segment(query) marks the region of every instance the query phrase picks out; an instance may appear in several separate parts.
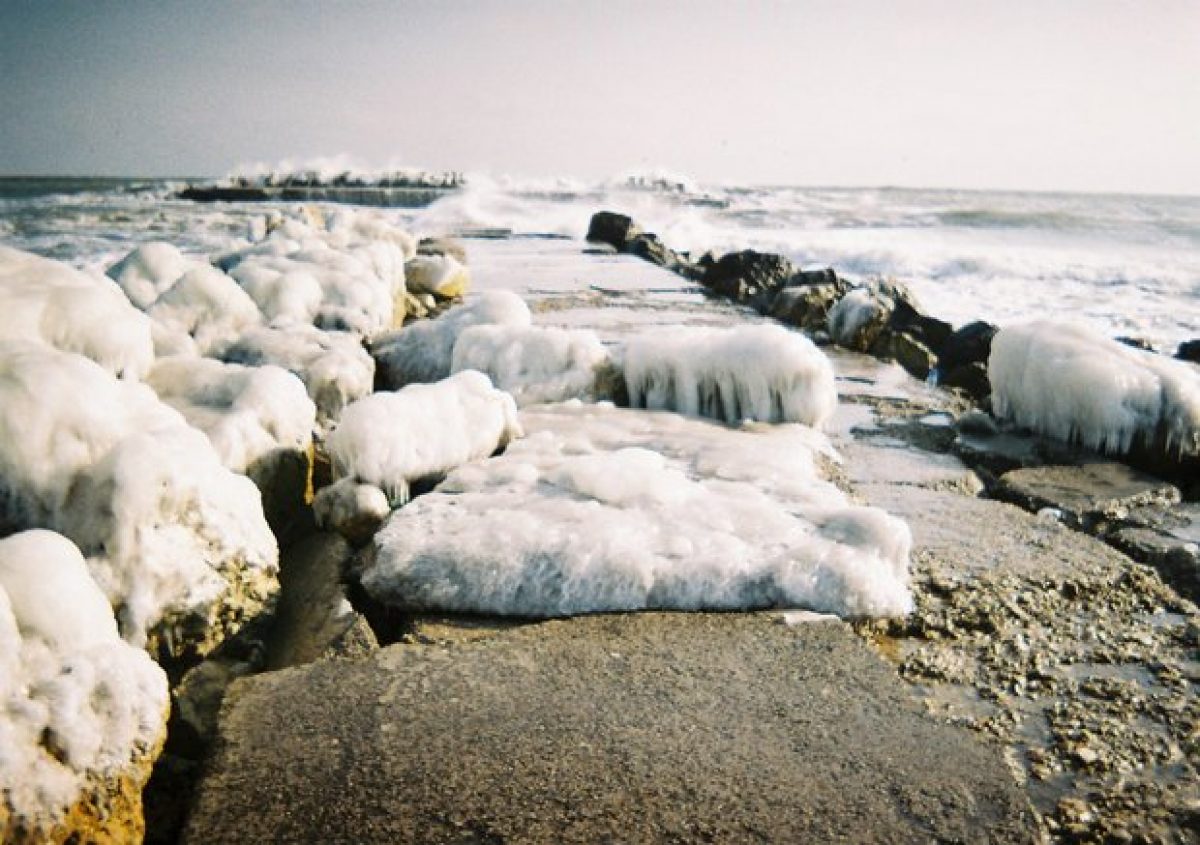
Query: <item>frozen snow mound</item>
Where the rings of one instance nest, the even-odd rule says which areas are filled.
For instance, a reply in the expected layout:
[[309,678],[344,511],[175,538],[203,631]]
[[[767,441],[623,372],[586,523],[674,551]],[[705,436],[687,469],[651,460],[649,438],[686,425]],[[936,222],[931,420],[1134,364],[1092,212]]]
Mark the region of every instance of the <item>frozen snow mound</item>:
[[306,450],[310,445],[315,424],[316,408],[299,378],[278,366],[248,367],[205,358],[173,357],[159,360],[145,380],[161,399],[181,413],[188,423],[206,434],[224,465],[237,472],[245,472],[256,462],[279,450]]
[[398,237],[381,237],[376,225],[355,225],[344,215],[335,219],[341,222],[333,230],[295,219],[286,220],[261,242],[221,257],[219,264],[246,290],[270,323],[308,324],[370,336],[403,321],[405,287],[404,266],[406,249]]
[[19,828],[32,832],[27,841],[36,841],[64,820],[69,809],[90,794],[102,817],[83,821],[103,828],[108,802],[123,789],[138,795],[165,733],[169,699],[166,675],[145,652],[121,640],[109,603],[92,578],[81,553],[68,539],[49,531],[33,530],[0,539],[0,714],[0,833]]
[[155,346],[159,356],[192,352],[205,356],[231,343],[248,329],[261,323],[263,318],[256,304],[233,279],[215,268],[204,265],[187,271],[149,307],[147,313],[154,322]]
[[461,331],[454,346],[451,368],[453,372],[471,369],[486,373],[496,387],[511,394],[518,406],[577,398],[591,398],[595,393],[596,369],[608,360],[608,355],[596,334],[588,330],[572,330],[524,325],[476,325]]
[[469,369],[432,385],[414,384],[396,392],[377,392],[348,406],[326,443],[335,480],[349,478],[381,488],[394,505],[405,502],[412,481],[439,475],[459,465],[486,457],[522,434],[513,397],[493,387],[487,376]]
[[94,278],[65,264],[0,245],[0,338],[39,341],[63,350],[88,357],[115,375],[132,378],[141,378],[152,364],[154,357],[150,320],[130,304],[117,286],[102,278]]
[[551,617],[591,612],[666,609],[690,610],[800,607],[852,617],[905,615],[913,607],[908,582],[909,528],[879,509],[851,505],[837,488],[820,477],[814,458],[829,447],[821,434],[805,426],[748,424],[738,429],[676,415],[570,402],[521,412],[527,435],[499,456],[455,469],[436,489],[393,513],[374,539],[374,556],[361,581],[373,598],[401,609],[475,612],[530,617]]
[[259,327],[251,329],[218,353],[217,357],[225,361],[253,366],[276,365],[291,372],[301,379],[316,407],[320,425],[325,426],[339,417],[346,405],[373,392],[376,364],[357,335],[345,332],[323,331],[309,325],[290,325],[285,327]]
[[1178,457],[1200,455],[1200,370],[1190,364],[1127,346],[1079,325],[1038,321],[1002,329],[994,338],[988,365],[995,414],[1062,441],[1077,441],[1094,450],[1125,454],[1136,445],[1164,444],[1166,452]]
[[125,293],[132,304],[145,311],[168,289],[189,270],[200,265],[196,260],[186,258],[175,245],[163,242],[150,242],[139,246],[107,270],[107,275],[115,281]]
[[766,422],[797,422],[819,428],[834,412],[838,403],[833,370],[829,360],[807,337],[779,326],[766,324],[725,329],[681,327],[635,338],[625,344],[623,366],[631,407],[673,411],[735,423],[747,420]]
[[87,556],[89,569],[115,610],[125,639],[173,657],[206,653],[272,599],[277,589],[277,546],[263,515],[259,492],[249,479],[225,469],[205,434],[190,426],[144,384],[118,380],[90,360],[42,345],[0,341],[0,521],[13,529],[47,527],[71,538]]
[[461,333],[470,327],[482,325],[529,326],[532,320],[528,307],[520,297],[509,291],[487,291],[469,303],[451,309],[436,319],[412,323],[397,331],[378,337],[372,342],[371,353],[377,363],[380,385],[390,391],[415,383],[432,383],[451,375],[455,345]]

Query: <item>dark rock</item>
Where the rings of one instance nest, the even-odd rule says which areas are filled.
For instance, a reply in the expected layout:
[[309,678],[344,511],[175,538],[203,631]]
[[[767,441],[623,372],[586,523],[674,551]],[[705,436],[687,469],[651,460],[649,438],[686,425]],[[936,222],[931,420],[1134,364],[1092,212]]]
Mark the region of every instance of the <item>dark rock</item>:
[[1114,339],[1118,342],[1135,349],[1152,352],[1158,352],[1157,348],[1149,341],[1144,338],[1127,336],[1121,336]]
[[935,353],[942,348],[953,334],[953,328],[949,323],[924,314],[920,311],[910,293],[905,289],[899,289],[892,297],[894,305],[887,324],[887,332],[895,335],[904,334],[926,345]]
[[[962,366],[975,363],[986,365],[989,356],[992,340],[998,330],[998,326],[982,321],[975,321],[964,326],[951,334],[941,346],[939,350],[940,369],[948,374]],[[990,393],[990,387],[984,394]]]
[[611,245],[619,251],[625,251],[630,241],[642,232],[641,228],[634,223],[631,218],[625,215],[607,211],[599,211],[591,219],[586,237],[587,241],[603,242]]
[[850,283],[840,280],[833,268],[826,268],[819,270],[799,271],[786,281],[787,288],[820,285],[840,285],[844,291],[850,289]]
[[[981,400],[990,395],[991,389],[986,364],[981,362],[970,362],[955,367],[947,372],[940,373],[938,379],[939,386],[957,389],[976,400]],[[944,365],[939,361],[939,370]]]
[[726,254],[706,270],[701,280],[703,285],[718,294],[742,302],[765,290],[775,290],[784,286],[796,273],[796,268],[789,259],[781,255],[744,250],[739,252]]
[[1073,527],[1090,531],[1101,523],[1127,519],[1131,509],[1146,506],[1168,506],[1180,502],[1180,491],[1175,486],[1119,463],[1096,461],[1077,466],[1046,466],[1012,470],[1003,475],[994,493],[996,497],[1035,512],[1045,508],[1054,508],[1062,513],[1064,522]]
[[467,252],[464,244],[456,238],[442,237],[426,237],[419,241],[416,254],[426,256],[448,256],[453,258],[463,265],[468,264]]
[[1180,343],[1176,352],[1175,357],[1179,359],[1196,363],[1200,363],[1200,339],[1194,339]]
[[906,332],[891,335],[890,348],[890,357],[894,358],[904,369],[917,378],[925,379],[928,375],[937,365],[937,357],[926,344]]
[[959,432],[970,435],[981,435],[991,437],[999,434],[999,428],[997,423],[991,415],[978,409],[971,409],[961,415],[956,422],[956,427]]
[[828,317],[828,330],[834,342],[840,346],[860,352],[869,352],[880,357],[891,357],[889,339],[883,334],[895,303],[890,297],[871,287],[863,287],[852,290],[840,299],[830,311]]
[[623,251],[636,256],[656,265],[670,269],[685,263],[683,259],[671,249],[665,245],[657,235],[649,233],[640,233],[630,238]]
[[829,312],[840,298],[845,294],[849,287],[848,283],[834,277],[833,282],[798,286],[790,285],[779,291],[772,303],[770,315],[781,322],[812,332],[825,329]]
[[1167,532],[1146,527],[1126,527],[1112,532],[1106,538],[1112,545],[1136,560],[1150,565],[1169,583],[1182,594],[1194,601],[1200,601],[1200,545]]

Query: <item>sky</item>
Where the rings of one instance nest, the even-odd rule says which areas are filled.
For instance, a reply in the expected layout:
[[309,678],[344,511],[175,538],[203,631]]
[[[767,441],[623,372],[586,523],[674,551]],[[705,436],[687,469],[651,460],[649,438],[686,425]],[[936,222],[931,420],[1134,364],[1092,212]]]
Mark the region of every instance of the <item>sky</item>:
[[345,155],[367,167],[403,165],[530,176],[598,178],[660,167],[707,183],[944,187],[1200,194],[1200,0],[860,0],[772,2],[745,0],[536,0],[407,2],[0,0],[0,174],[220,176],[246,163]]

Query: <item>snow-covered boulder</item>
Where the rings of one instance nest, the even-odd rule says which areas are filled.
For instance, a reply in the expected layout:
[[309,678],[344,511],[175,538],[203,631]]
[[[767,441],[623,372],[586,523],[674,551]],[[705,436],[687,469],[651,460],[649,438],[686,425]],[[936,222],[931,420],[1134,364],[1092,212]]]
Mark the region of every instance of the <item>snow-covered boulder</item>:
[[519,406],[577,398],[590,398],[594,394],[597,368],[608,360],[608,355],[595,333],[588,330],[566,330],[558,328],[523,325],[477,325],[466,328],[460,333],[454,346],[451,369],[453,373],[472,368],[488,375],[496,387],[511,394]]
[[386,494],[379,488],[373,485],[360,483],[350,476],[339,480],[319,491],[313,500],[313,510],[316,523],[319,528],[336,532],[356,547],[367,543],[391,512],[391,504]]
[[118,380],[90,360],[39,344],[0,341],[0,515],[11,528],[49,527],[67,536],[85,552],[91,573],[115,609],[125,638],[164,657],[203,655],[271,601],[277,589],[277,546],[264,518],[258,491],[250,480],[225,468],[205,435],[189,425],[144,384]]
[[875,288],[863,287],[852,290],[835,303],[828,313],[827,323],[830,338],[839,346],[861,352],[868,352],[879,337],[892,313],[895,304],[890,298]]
[[776,325],[766,324],[725,329],[681,327],[634,338],[626,344],[622,363],[631,406],[658,410],[669,410],[736,423],[746,419],[767,422],[797,422],[820,427],[836,410],[837,398],[833,369],[827,357],[805,336]]
[[486,325],[529,326],[532,321],[529,309],[522,299],[511,291],[487,291],[471,302],[451,309],[436,319],[411,324],[399,330],[375,338],[371,345],[371,353],[376,362],[379,383],[384,389],[395,390],[409,384],[435,382],[450,375],[455,345],[460,334],[471,326]]
[[150,242],[140,245],[107,270],[107,275],[115,281],[125,293],[132,304],[143,310],[148,309],[158,298],[189,270],[201,265],[196,260],[185,257],[175,245],[163,242]]
[[0,245],[0,338],[37,341],[90,358],[115,375],[139,379],[151,367],[154,357],[150,320],[132,305],[116,285],[102,278],[94,278],[65,264]]
[[7,842],[130,842],[142,839],[141,792],[164,738],[169,701],[166,675],[149,656],[121,639],[109,603],[92,578],[80,551],[67,539],[50,531],[31,530],[0,540],[0,840]]
[[404,267],[406,248],[394,238],[380,238],[370,228],[344,224],[332,230],[290,219],[260,242],[221,257],[218,262],[249,294],[270,323],[312,324],[321,328],[351,331],[367,337],[397,325],[403,320],[405,287]]
[[447,299],[464,295],[470,288],[470,277],[468,268],[451,255],[420,255],[405,262],[405,274],[408,290],[414,293],[426,293]]
[[199,354],[206,355],[232,342],[250,328],[262,322],[262,315],[254,301],[231,277],[207,264],[187,271],[148,308],[147,313],[154,322],[156,351],[160,356],[192,348]]
[[1037,321],[1001,329],[992,340],[988,371],[995,414],[1054,438],[1079,442],[1089,448],[1112,453],[1125,453],[1138,446],[1161,450],[1167,459],[1200,456],[1200,370],[1194,365],[1134,348],[1107,338],[1086,327],[1074,324]]
[[303,381],[310,396],[316,405],[319,424],[325,425],[338,418],[346,405],[372,392],[375,376],[375,363],[357,335],[345,332],[324,331],[308,325],[291,325],[284,327],[258,327],[250,330],[220,351],[218,357],[225,361],[253,366],[276,365],[293,373]]
[[393,504],[406,502],[410,483],[444,473],[461,464],[486,457],[522,434],[512,396],[494,388],[486,375],[468,369],[432,385],[414,384],[396,392],[377,392],[348,406],[326,443],[334,479],[350,478],[381,488]]
[[361,579],[370,596],[386,605],[409,610],[465,611],[536,617],[644,609],[730,609],[800,606],[847,616],[905,614],[913,606],[908,584],[909,529],[879,509],[853,506],[835,486],[820,477],[815,456],[829,448],[823,436],[807,426],[750,424],[738,429],[676,415],[570,402],[521,412],[527,435],[499,456],[454,469],[438,487],[393,513],[374,539],[373,556]]

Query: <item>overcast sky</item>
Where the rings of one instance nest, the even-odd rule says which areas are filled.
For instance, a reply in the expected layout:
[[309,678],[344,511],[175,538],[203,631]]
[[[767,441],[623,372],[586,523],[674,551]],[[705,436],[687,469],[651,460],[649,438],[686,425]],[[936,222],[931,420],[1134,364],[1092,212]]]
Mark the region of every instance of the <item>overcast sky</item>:
[[543,1],[469,2],[224,2],[0,0],[0,174],[221,175],[243,162],[348,154],[367,165],[405,163],[436,168],[599,179],[633,169],[663,167],[705,181],[822,185],[894,185],[1200,193],[1200,0],[1086,0],[755,2]]

